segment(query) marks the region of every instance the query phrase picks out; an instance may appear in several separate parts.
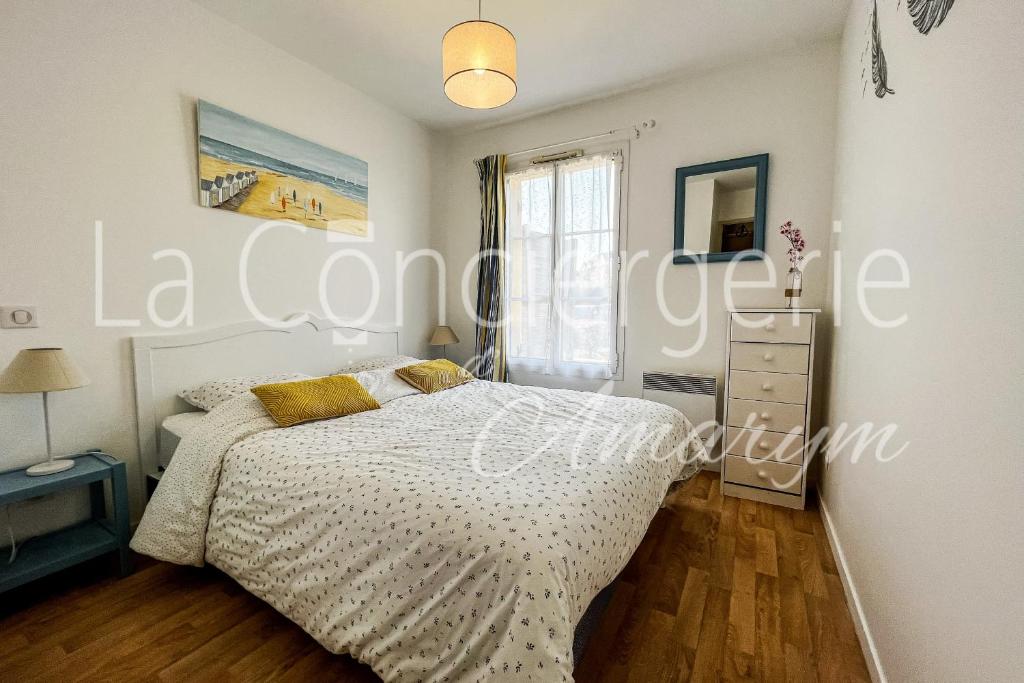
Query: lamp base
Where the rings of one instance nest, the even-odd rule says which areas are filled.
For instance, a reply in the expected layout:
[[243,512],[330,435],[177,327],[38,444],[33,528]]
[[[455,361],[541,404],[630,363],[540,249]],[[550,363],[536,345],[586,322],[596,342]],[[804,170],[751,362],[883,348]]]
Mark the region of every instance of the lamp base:
[[74,467],[76,461],[69,459],[56,459],[31,466],[26,471],[27,476],[43,476],[57,473],[65,471]]

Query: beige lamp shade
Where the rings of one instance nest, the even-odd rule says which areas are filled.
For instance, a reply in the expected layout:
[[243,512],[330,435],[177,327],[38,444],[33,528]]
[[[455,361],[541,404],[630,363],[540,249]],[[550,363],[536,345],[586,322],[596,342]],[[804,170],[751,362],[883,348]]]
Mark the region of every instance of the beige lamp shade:
[[501,106],[512,100],[516,94],[516,41],[511,32],[499,24],[481,20],[473,20],[454,25],[444,36],[442,42],[442,62],[445,93],[450,100],[464,107],[476,109],[489,109]]
[[33,393],[59,391],[77,388],[89,384],[90,380],[72,360],[62,348],[36,348],[21,350],[0,376],[0,393]]
[[437,326],[432,335],[429,343],[434,346],[441,345],[454,344],[459,342],[459,340],[450,326]]

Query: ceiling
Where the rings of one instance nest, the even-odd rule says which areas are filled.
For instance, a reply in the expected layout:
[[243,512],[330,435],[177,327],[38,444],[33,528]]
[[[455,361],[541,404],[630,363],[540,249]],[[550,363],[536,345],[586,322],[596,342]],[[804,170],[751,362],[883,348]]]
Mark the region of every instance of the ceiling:
[[518,41],[518,94],[510,104],[492,111],[466,110],[448,101],[442,91],[440,43],[444,32],[455,23],[476,17],[478,3],[468,0],[194,0],[210,10],[428,126],[437,129],[487,125],[627,90],[697,70],[839,36],[850,0],[483,0],[483,18],[505,25]]

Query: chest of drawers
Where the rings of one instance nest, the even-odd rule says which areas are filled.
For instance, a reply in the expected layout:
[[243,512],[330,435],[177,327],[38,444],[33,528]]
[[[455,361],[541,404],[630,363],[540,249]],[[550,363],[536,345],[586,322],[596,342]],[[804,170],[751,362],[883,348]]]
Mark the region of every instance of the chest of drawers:
[[723,494],[799,509],[804,507],[806,499],[810,410],[812,393],[816,310],[747,309],[730,312],[727,348],[725,430],[721,473]]

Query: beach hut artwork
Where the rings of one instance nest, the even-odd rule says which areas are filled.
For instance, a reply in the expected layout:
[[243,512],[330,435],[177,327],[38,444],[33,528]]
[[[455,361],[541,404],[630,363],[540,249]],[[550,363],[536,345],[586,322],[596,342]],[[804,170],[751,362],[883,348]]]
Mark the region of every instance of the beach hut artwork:
[[269,220],[291,220],[312,227],[361,236],[367,235],[368,205],[368,166],[366,162],[287,133],[199,99],[198,105],[199,199],[202,206],[237,212]]

